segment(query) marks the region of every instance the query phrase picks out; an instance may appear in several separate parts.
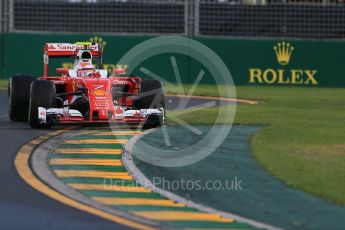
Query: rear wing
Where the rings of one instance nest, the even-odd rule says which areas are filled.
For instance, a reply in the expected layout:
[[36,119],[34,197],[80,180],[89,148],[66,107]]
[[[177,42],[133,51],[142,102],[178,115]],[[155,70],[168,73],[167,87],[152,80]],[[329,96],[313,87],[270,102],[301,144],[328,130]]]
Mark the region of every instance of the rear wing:
[[80,50],[87,50],[91,52],[92,56],[93,57],[100,58],[102,64],[102,56],[103,48],[100,44],[88,42],[78,42],[73,44],[71,43],[46,43],[44,46],[44,77],[45,79],[48,75],[48,70],[49,58],[52,57],[52,58],[57,57],[78,57],[78,54]]
[[96,43],[86,42],[78,42],[74,44],[70,43],[46,43],[44,46],[44,54],[48,56],[49,57],[71,57],[76,56],[80,49],[81,50],[89,50],[92,54],[92,56],[97,57],[101,56],[103,51],[102,46]]

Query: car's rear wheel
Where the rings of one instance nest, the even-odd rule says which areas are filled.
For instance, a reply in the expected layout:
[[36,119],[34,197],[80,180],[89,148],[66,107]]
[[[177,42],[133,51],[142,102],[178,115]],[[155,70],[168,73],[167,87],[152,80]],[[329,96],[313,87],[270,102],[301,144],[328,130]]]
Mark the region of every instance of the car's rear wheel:
[[48,128],[52,125],[51,124],[48,119],[47,124],[41,124],[39,120],[38,112],[38,108],[40,107],[49,108],[53,108],[57,106],[55,106],[56,100],[56,88],[54,83],[50,81],[46,80],[37,80],[33,82],[32,81],[30,94],[29,115],[29,125],[33,128]]
[[28,118],[29,103],[30,97],[30,87],[31,83],[36,79],[31,75],[14,75],[9,79],[8,88],[8,111],[9,117],[11,121],[20,122],[26,122]]
[[[156,109],[160,109],[162,108],[165,114],[165,100],[163,86],[161,82],[157,80],[143,80],[141,83],[139,98],[135,101],[134,106],[137,109],[149,109],[151,108]],[[153,114],[154,115],[149,115],[144,125],[143,126],[144,129],[153,128],[158,126],[162,126],[164,123],[164,114],[162,118],[162,116],[155,115]]]

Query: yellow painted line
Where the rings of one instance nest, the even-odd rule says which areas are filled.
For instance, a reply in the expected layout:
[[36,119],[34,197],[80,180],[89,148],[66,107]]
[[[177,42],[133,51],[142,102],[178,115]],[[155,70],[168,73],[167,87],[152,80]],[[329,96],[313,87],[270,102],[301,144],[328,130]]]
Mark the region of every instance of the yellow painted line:
[[123,150],[121,149],[110,149],[88,148],[58,148],[53,151],[54,155],[55,153],[60,154],[58,153],[67,154],[74,154],[72,153],[79,154],[121,154]]
[[118,198],[100,197],[91,197],[95,200],[105,204],[112,205],[140,205],[159,206],[179,207],[185,207],[185,204],[181,203],[176,203],[175,201],[169,200],[154,199],[138,198]]
[[88,134],[90,135],[99,136],[103,136],[120,135],[125,135],[123,136],[131,135],[135,135],[143,133],[139,131],[117,131],[111,132],[113,131],[108,131],[106,132],[94,132]]
[[82,190],[97,190],[110,191],[129,192],[134,192],[149,193],[152,191],[150,190],[140,186],[118,186],[114,185],[98,184],[84,184],[72,183],[67,184],[75,189]]
[[258,104],[258,102],[254,100],[244,99],[231,98],[221,97],[203,96],[193,96],[177,94],[169,94],[166,96],[174,96],[187,98],[191,98],[208,99],[219,100],[233,102],[238,102],[248,104],[254,105]]
[[125,144],[129,141],[128,140],[122,139],[84,139],[80,140],[67,140],[62,143],[66,144]]
[[122,217],[120,217],[112,214],[86,205],[67,197],[52,189],[40,181],[31,170],[30,165],[29,159],[32,152],[36,144],[44,141],[49,139],[49,138],[62,133],[63,132],[56,131],[40,137],[30,142],[22,147],[19,151],[16,157],[15,162],[15,166],[17,171],[23,180],[38,191],[44,194],[53,199],[70,206],[86,212],[120,224],[128,226],[133,228],[140,229],[155,229],[151,227]]
[[50,165],[93,165],[112,166],[121,166],[122,164],[121,160],[117,159],[91,159],[73,158],[74,159],[68,158],[60,158],[56,159],[51,159],[49,162]]
[[174,211],[135,211],[131,213],[133,213],[139,216],[150,219],[160,221],[205,221],[226,222],[234,222],[234,219],[221,217],[220,215],[216,214],[197,212]]
[[133,178],[132,176],[127,173],[129,172],[110,172],[96,171],[76,170],[54,170],[55,174],[59,177],[83,177],[100,178],[119,179],[128,180],[132,180]]

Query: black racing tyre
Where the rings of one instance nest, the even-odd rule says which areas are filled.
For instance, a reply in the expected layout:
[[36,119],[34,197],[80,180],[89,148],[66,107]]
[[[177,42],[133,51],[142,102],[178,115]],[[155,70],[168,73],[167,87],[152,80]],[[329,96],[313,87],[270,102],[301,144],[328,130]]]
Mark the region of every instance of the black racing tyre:
[[165,108],[165,102],[163,86],[161,82],[157,80],[143,80],[141,83],[139,97],[135,102],[134,105],[136,109],[140,109],[159,108]]
[[148,116],[146,121],[145,122],[142,127],[144,129],[148,129],[155,128],[161,126],[165,125],[164,124],[164,120],[162,116],[158,116],[158,115],[153,114]]
[[47,124],[41,124],[39,123],[38,114],[38,107],[52,108],[56,107],[55,102],[56,104],[56,88],[54,83],[50,81],[46,80],[37,80],[33,82],[32,81],[30,94],[29,115],[29,125],[33,128],[48,128],[52,125],[47,120]]
[[30,87],[31,83],[35,80],[34,76],[30,75],[21,75],[17,74],[12,76],[9,80],[8,87],[8,114],[11,121],[20,122],[26,122],[28,119],[28,115],[30,96]]
[[[152,108],[156,109],[163,108],[165,111],[165,100],[163,86],[161,82],[157,80],[143,80],[141,83],[139,98],[135,101],[134,106],[137,109],[148,109]],[[148,116],[145,122],[142,127],[144,129],[148,129],[153,128],[164,125],[164,114],[163,117],[158,115],[153,114]]]

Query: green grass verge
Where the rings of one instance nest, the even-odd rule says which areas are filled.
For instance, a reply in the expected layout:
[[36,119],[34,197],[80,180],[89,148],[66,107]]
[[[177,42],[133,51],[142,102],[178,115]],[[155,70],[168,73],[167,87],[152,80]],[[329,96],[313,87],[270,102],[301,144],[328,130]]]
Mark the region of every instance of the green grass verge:
[[6,88],[7,89],[8,80],[0,80],[0,89]]
[[[238,104],[234,123],[241,124],[262,124],[266,125],[258,133],[251,138],[251,146],[255,158],[270,172],[289,185],[322,197],[345,206],[345,144],[344,140],[345,120],[345,89],[335,88],[309,88],[287,87],[256,87],[237,87],[238,98],[249,98],[264,101],[257,105],[250,105]],[[192,109],[189,114],[178,112],[170,112],[170,115],[179,116],[188,122],[205,124],[214,122],[215,117],[218,113],[217,108],[207,108],[194,113]],[[218,96],[217,91],[208,86],[201,86],[196,90],[195,95]],[[224,106],[221,110],[234,108],[232,106]],[[227,123],[226,118],[222,123]]]

